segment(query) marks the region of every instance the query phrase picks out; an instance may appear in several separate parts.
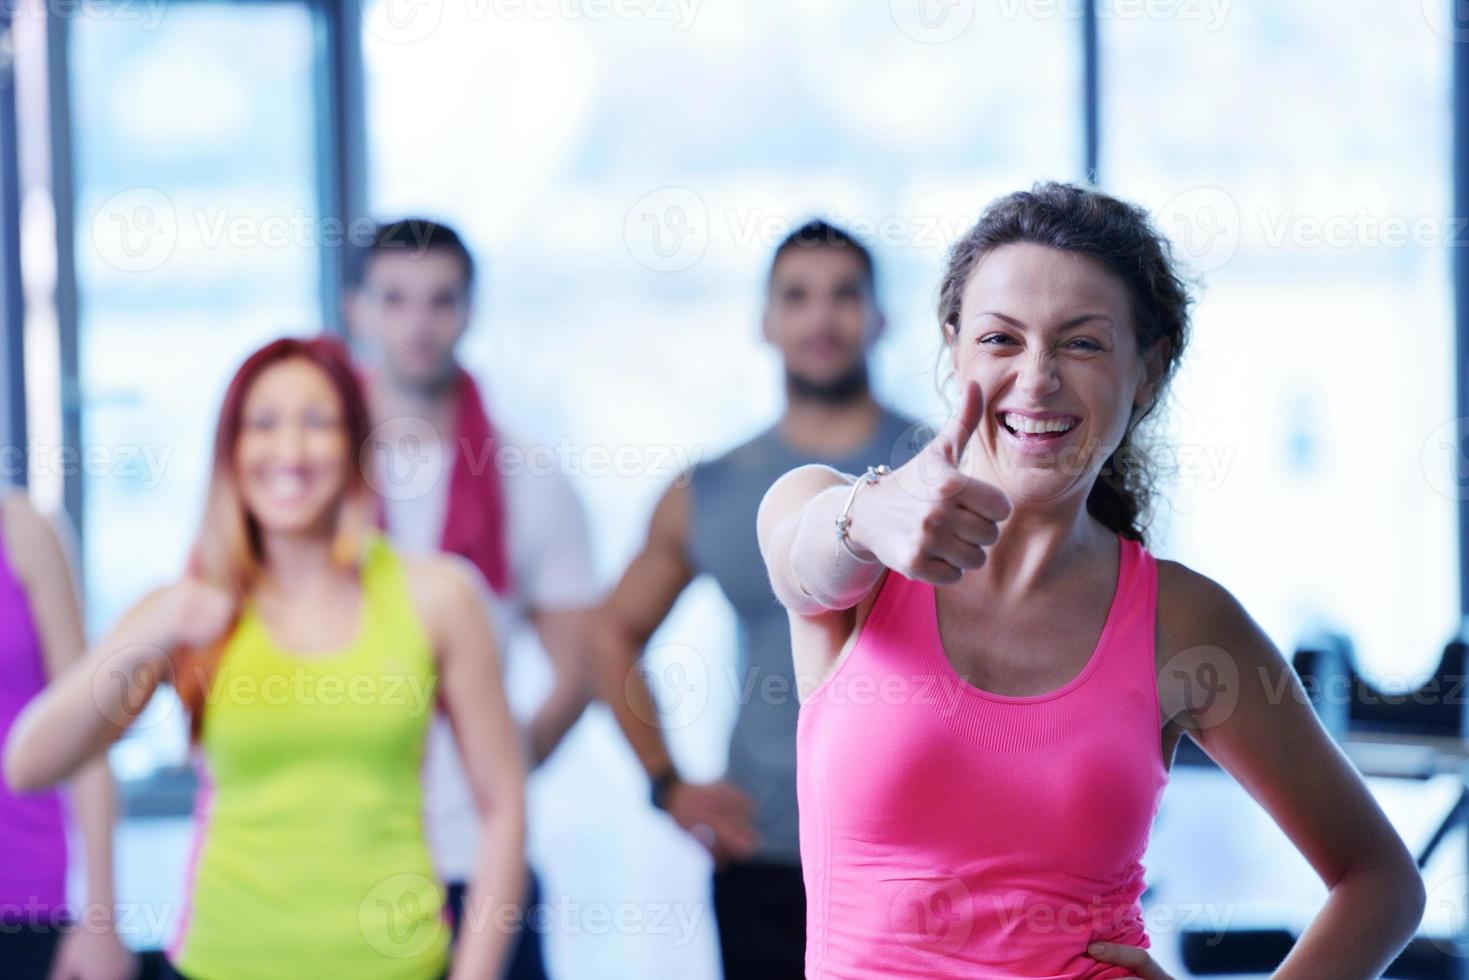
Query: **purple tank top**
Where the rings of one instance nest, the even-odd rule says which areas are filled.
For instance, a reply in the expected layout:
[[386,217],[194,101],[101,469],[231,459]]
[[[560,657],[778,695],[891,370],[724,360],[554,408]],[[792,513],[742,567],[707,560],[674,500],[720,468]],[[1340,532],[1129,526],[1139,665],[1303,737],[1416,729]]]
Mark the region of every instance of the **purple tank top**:
[[[6,924],[50,922],[63,910],[66,897],[66,840],[60,798],[56,789],[17,795],[0,779],[0,921]],[[0,537],[0,744],[6,739],[18,714],[28,701],[43,689],[47,680],[40,642],[24,589],[10,565]]]

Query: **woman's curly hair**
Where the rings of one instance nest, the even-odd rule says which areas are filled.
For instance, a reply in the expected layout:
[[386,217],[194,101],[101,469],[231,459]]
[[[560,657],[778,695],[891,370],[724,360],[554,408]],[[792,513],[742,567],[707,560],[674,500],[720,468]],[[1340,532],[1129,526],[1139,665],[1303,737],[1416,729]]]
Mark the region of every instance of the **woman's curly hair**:
[[1166,342],[1163,370],[1151,402],[1134,410],[1121,442],[1104,463],[1087,499],[1087,511],[1111,530],[1143,543],[1153,507],[1157,466],[1137,429],[1162,399],[1182,357],[1189,335],[1191,295],[1174,262],[1170,245],[1142,208],[1095,190],[1063,182],[1042,182],[998,199],[987,206],[974,226],[952,246],[938,296],[938,317],[947,341],[950,329],[957,337],[961,298],[973,269],[985,255],[1006,244],[1031,243],[1094,257],[1121,280],[1129,293],[1139,353],[1147,356],[1160,341]]

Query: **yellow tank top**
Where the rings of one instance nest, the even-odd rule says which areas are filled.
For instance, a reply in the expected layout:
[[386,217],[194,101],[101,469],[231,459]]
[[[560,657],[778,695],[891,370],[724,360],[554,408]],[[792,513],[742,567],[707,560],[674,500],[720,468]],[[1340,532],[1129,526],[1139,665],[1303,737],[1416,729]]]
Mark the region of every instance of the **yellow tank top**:
[[357,980],[413,980],[438,977],[447,966],[449,933],[423,830],[421,769],[428,727],[435,710],[437,676],[430,643],[414,609],[398,558],[381,535],[374,532],[366,542],[362,571],[362,609],[358,635],[350,645],[335,652],[300,656],[277,646],[252,604],[245,603],[209,690],[200,734],[201,782],[195,808],[195,840],[189,880],[190,900],[168,954],[174,966],[193,980],[270,980],[347,977]]

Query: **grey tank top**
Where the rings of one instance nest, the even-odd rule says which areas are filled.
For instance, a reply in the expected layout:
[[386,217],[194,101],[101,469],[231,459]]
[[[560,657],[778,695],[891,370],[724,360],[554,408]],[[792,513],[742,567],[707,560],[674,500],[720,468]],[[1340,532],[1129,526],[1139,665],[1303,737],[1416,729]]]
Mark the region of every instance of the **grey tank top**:
[[689,556],[697,572],[711,574],[734,609],[738,619],[738,709],[729,749],[726,777],[752,797],[755,807],[754,821],[762,842],[756,859],[794,864],[799,862],[795,740],[798,707],[787,614],[773,594],[758,546],[755,524],[759,502],[778,477],[802,464],[822,463],[854,475],[883,462],[895,468],[908,460],[932,437],[932,430],[884,408],[871,440],[854,452],[840,457],[817,458],[792,450],[783,442],[774,426],[720,457],[694,465],[690,482],[692,509]]

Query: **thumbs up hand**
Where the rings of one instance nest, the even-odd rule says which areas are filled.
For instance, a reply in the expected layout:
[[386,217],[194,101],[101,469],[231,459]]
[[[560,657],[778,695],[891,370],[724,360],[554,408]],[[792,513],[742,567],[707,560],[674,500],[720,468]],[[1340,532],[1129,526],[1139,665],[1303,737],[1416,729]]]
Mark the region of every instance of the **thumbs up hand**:
[[958,410],[939,433],[919,453],[889,476],[858,491],[849,515],[848,542],[857,553],[872,556],[883,565],[911,579],[946,585],[960,579],[965,570],[980,567],[985,561],[985,549],[999,539],[998,523],[1008,516],[1012,506],[999,488],[966,475],[958,468],[965,449],[983,417],[984,404],[979,385],[971,380],[965,385]]

